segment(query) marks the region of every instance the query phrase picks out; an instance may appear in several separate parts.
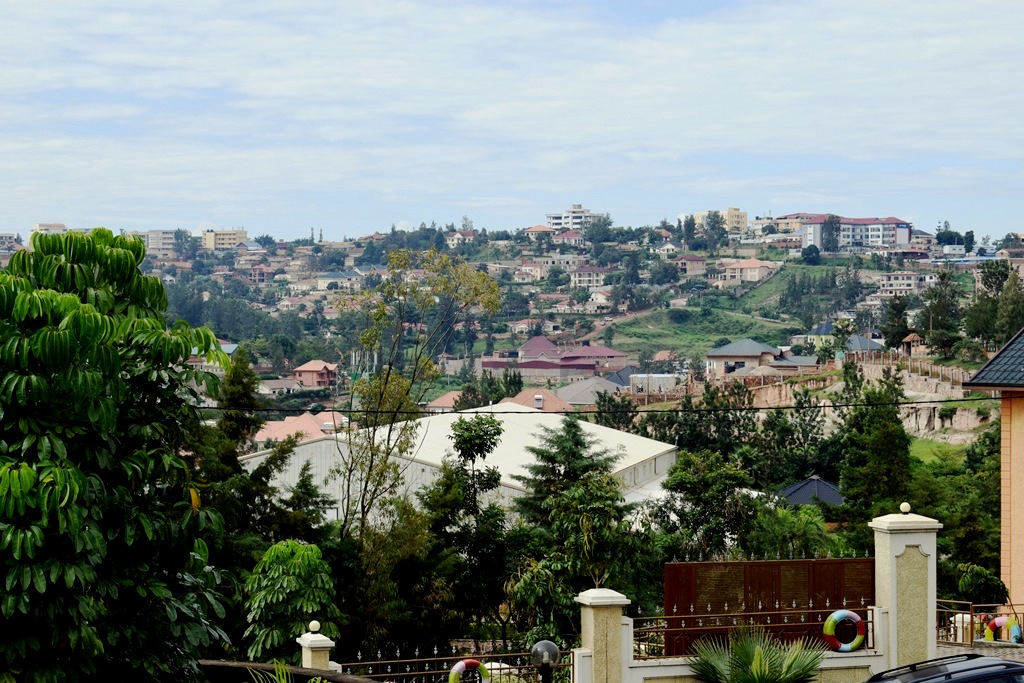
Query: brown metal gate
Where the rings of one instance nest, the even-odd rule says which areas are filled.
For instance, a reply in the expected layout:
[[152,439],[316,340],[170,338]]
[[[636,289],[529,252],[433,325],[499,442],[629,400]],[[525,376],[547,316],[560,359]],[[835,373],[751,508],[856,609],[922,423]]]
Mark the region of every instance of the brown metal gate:
[[[784,640],[806,637],[820,639],[824,620],[835,610],[848,609],[867,619],[865,607],[874,603],[874,560],[870,558],[680,563],[667,563],[665,569],[666,655],[673,656],[688,654],[692,641],[712,635],[726,635],[730,628],[743,624],[763,626]],[[846,643],[845,633],[836,633]],[[853,628],[848,623],[841,628]]]

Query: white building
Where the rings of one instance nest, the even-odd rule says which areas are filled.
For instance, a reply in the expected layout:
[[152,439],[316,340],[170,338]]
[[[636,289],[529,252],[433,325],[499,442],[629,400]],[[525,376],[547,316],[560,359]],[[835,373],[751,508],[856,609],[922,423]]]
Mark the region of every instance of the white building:
[[556,230],[567,229],[576,230],[580,230],[584,229],[592,223],[595,219],[602,218],[608,218],[608,214],[604,213],[594,213],[587,209],[583,208],[581,204],[573,204],[570,208],[563,212],[546,215],[547,221],[547,227]]
[[[412,446],[406,454],[395,459],[402,474],[402,483],[398,492],[413,499],[415,492],[438,477],[444,456],[452,452],[451,427],[459,417],[470,419],[476,414],[491,414],[503,424],[502,439],[483,464],[497,467],[502,483],[493,499],[507,506],[513,498],[523,495],[523,488],[511,475],[528,475],[526,466],[535,462],[535,457],[527,448],[540,446],[544,428],[555,430],[561,429],[562,416],[513,403],[503,403],[468,411],[444,413],[418,419]],[[619,456],[612,473],[621,482],[627,501],[647,497],[659,489],[658,485],[677,458],[677,448],[673,445],[610,428],[581,421],[581,429],[594,441],[595,449],[605,449]],[[342,433],[312,439],[299,444],[287,465],[272,483],[281,491],[296,483],[303,464],[309,461],[314,481],[324,482],[332,470],[341,464],[349,451],[349,435]],[[268,450],[240,457],[240,464],[250,473],[272,453]],[[348,482],[336,478],[323,485],[323,491],[338,500],[343,499]]]
[[[909,222],[893,217],[848,218],[840,216],[839,249],[843,251],[866,249],[872,247],[906,247],[910,245],[912,226]],[[803,225],[803,234],[802,249],[812,245],[823,249],[822,226],[831,214],[791,214],[786,216],[781,216],[778,220],[787,222],[798,221]]]

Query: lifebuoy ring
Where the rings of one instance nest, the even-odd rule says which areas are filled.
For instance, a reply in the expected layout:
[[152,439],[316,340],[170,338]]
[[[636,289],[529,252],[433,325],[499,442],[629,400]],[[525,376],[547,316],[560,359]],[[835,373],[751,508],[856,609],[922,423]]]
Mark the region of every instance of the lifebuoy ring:
[[481,678],[481,683],[489,683],[490,678],[489,673],[484,665],[476,659],[464,659],[454,665],[450,672],[448,682],[451,683],[459,683],[462,673],[471,670],[477,670]]
[[[860,616],[849,610],[842,609],[834,612],[826,619],[823,629],[824,641],[835,652],[849,652],[859,649],[865,640],[866,632],[866,626]],[[844,620],[848,620],[857,626],[857,635],[850,643],[842,643],[835,636],[836,626]]]

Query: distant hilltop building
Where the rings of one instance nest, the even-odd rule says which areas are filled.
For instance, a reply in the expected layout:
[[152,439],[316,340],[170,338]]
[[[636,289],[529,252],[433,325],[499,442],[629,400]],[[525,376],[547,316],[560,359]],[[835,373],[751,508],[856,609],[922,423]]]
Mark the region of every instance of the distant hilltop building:
[[249,241],[247,229],[242,228],[234,228],[226,230],[218,230],[208,229],[203,232],[201,237],[202,241],[202,248],[214,251],[226,251],[235,249],[238,244]]
[[[748,213],[737,208],[730,207],[723,211],[718,211],[724,220],[724,227],[731,233],[740,233],[745,232],[748,228]],[[711,212],[711,211],[700,212],[693,214],[695,221],[698,226],[704,226],[707,217]]]
[[563,212],[546,215],[547,221],[547,227],[556,230],[566,229],[577,230],[583,229],[589,226],[595,220],[601,218],[608,218],[610,214],[604,213],[596,213],[582,207],[582,204],[573,204],[570,208]]
[[[881,218],[877,217],[855,218],[838,216],[840,221],[839,246],[840,251],[848,251],[874,247],[905,247],[911,244],[912,225],[907,221],[893,217]],[[777,220],[786,222],[799,221],[803,227],[803,237],[802,246],[805,248],[812,245],[822,249],[822,226],[831,214],[811,214],[799,213],[780,216]]]

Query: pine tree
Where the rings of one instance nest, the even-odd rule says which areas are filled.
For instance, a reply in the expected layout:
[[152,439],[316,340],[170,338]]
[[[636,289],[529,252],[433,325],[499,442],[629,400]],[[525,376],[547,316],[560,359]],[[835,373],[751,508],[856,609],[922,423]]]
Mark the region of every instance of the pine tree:
[[515,479],[524,485],[527,494],[514,500],[514,507],[528,525],[547,527],[549,513],[548,500],[592,473],[610,474],[617,456],[606,451],[594,449],[594,439],[585,433],[579,420],[574,416],[565,416],[560,431],[544,428],[540,446],[530,446],[526,449],[535,456],[536,462],[526,465],[529,475],[512,475]]

